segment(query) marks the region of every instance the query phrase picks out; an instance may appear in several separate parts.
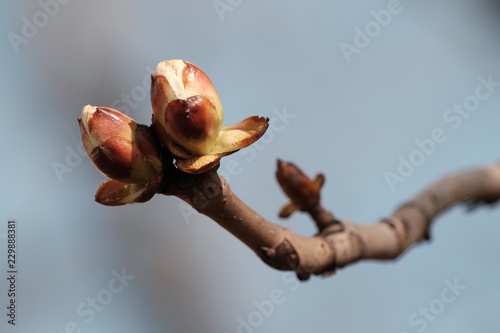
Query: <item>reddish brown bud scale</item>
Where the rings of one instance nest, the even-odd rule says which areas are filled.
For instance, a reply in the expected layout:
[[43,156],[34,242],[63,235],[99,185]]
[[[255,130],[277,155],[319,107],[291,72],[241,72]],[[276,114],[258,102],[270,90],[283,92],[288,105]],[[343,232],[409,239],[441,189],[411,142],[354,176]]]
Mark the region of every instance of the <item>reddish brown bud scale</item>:
[[135,142],[139,150],[142,154],[142,159],[146,155],[151,162],[154,166],[160,166],[161,163],[160,158],[160,144],[152,128],[148,126],[142,124],[138,124],[136,128],[135,135]]
[[93,137],[94,136],[101,138],[109,136],[109,129],[122,128],[127,125],[131,124],[135,125],[135,123],[131,118],[127,117],[115,110],[105,107],[96,107],[95,110],[89,118],[87,126],[90,133],[93,133]]
[[141,195],[142,186],[135,184],[124,184],[115,180],[109,180],[101,185],[95,195],[95,200],[100,203],[104,205],[112,206],[116,206],[125,204],[133,202]]
[[184,100],[175,100],[170,102],[165,113],[165,122],[170,130],[169,132],[173,137],[180,136],[192,140],[202,140],[207,138],[208,136],[207,126],[210,121],[203,109],[199,105],[201,100],[200,96],[194,96]]
[[95,165],[98,166],[99,170],[109,177],[122,181],[130,178],[132,169],[132,150],[130,141],[118,137],[114,137],[107,140],[94,148],[89,156]]

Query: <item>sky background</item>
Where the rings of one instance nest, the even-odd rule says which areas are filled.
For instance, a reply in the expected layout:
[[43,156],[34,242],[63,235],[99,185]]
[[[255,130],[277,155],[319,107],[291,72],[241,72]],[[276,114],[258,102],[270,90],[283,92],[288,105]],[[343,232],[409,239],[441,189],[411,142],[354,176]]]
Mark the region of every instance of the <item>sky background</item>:
[[[0,2],[1,113],[0,264],[0,332],[81,333],[122,332],[246,332],[407,332],[491,332],[500,325],[499,250],[500,210],[484,208],[468,215],[458,207],[439,218],[432,229],[432,242],[415,246],[394,262],[364,262],[345,268],[329,279],[314,278],[299,285],[293,274],[276,271],[262,263],[250,250],[214,222],[196,213],[175,197],[155,196],[149,203],[108,208],[92,201],[95,191],[105,179],[78,150],[80,140],[77,120],[85,104],[113,106],[142,123],[150,124],[149,75],[160,61],[177,57],[195,63],[208,74],[219,93],[225,109],[226,126],[254,114],[274,118],[280,130],[270,131],[255,145],[223,159],[220,171],[228,171],[227,162],[237,161],[239,168],[227,178],[235,193],[260,214],[305,236],[315,232],[311,222],[302,214],[294,214],[289,221],[278,221],[277,212],[287,201],[274,179],[276,158],[294,162],[311,176],[321,171],[327,176],[322,195],[324,205],[339,217],[366,224],[380,220],[433,181],[446,174],[491,163],[500,157],[500,86],[492,86],[492,92],[459,125],[445,116],[451,107],[473,97],[482,77],[500,83],[500,6],[494,1],[351,1],[316,2],[220,0],[216,9],[212,0],[169,1],[25,0]],[[6,237],[8,219],[17,219],[18,273],[17,326],[6,324]],[[397,173],[400,162],[419,149],[414,140],[428,140],[437,128],[446,136],[403,181],[389,187],[385,173]],[[119,292],[110,293],[108,284],[123,271],[127,277]],[[93,315],[89,301],[94,297],[104,302]],[[453,294],[446,290],[451,282],[463,286]],[[348,44],[358,49],[348,56],[342,50]],[[371,37],[355,37],[367,28]],[[431,317],[425,320],[420,311],[427,308]],[[442,294],[456,296],[445,304]],[[279,294],[279,304],[268,305]]]

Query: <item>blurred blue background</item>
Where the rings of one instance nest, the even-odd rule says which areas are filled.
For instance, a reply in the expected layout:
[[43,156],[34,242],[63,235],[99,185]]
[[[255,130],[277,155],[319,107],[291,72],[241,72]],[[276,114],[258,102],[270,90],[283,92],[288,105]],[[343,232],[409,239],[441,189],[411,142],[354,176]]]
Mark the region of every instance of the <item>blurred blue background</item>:
[[[213,0],[197,1],[132,1],[25,0],[1,2],[0,93],[2,103],[0,215],[0,268],[6,273],[6,225],[9,218],[18,219],[18,315],[16,327],[7,324],[5,276],[0,276],[1,332],[123,332],[452,332],[487,332],[500,325],[499,253],[500,210],[483,209],[468,215],[459,207],[440,217],[432,229],[432,242],[417,246],[393,262],[365,262],[343,269],[329,279],[314,278],[299,285],[293,274],[276,271],[263,264],[250,250],[208,218],[198,215],[176,198],[157,196],[147,203],[114,208],[100,206],[92,200],[96,189],[105,179],[78,150],[80,139],[76,120],[85,104],[114,106],[142,123],[150,124],[149,75],[160,61],[177,57],[195,63],[211,77],[225,107],[225,125],[255,114],[274,118],[278,126],[254,146],[224,159],[222,166],[235,193],[261,214],[306,236],[316,232],[307,217],[296,213],[289,221],[278,221],[277,213],[286,200],[274,179],[276,158],[295,162],[310,175],[323,171],[328,179],[323,191],[324,204],[339,217],[368,224],[388,215],[400,204],[444,174],[490,163],[499,159],[500,87],[496,86],[455,129],[446,117],[448,109],[474,95],[481,76],[500,83],[500,11],[495,1],[337,1],[325,2]],[[425,140],[439,127],[447,137],[406,178],[391,189],[383,174],[397,173],[400,157],[406,159],[418,148],[414,140]],[[441,294],[454,279],[467,288],[456,293],[453,302],[444,303]],[[108,283],[124,271],[127,278],[119,292],[110,293]],[[280,303],[269,306],[273,292],[281,294]],[[237,162],[237,172],[229,173],[229,161]],[[99,303],[92,309],[92,298]]]

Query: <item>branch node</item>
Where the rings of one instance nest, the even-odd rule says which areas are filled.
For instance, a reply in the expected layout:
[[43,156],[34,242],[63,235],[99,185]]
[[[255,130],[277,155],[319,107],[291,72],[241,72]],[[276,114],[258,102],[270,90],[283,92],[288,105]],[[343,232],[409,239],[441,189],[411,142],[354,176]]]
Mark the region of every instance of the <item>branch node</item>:
[[[432,219],[423,207],[415,202],[408,202],[401,205],[398,209],[398,211],[407,208],[411,208],[415,210],[424,217],[426,225],[421,241],[431,241],[431,235],[429,230],[432,220]],[[402,221],[406,229],[406,233],[409,234],[410,230],[410,226],[408,222],[405,218],[401,217],[397,217]],[[438,197],[434,194],[432,194],[432,200],[435,204],[438,200]]]
[[343,223],[339,220],[335,219],[333,221],[320,232],[321,236],[325,238],[330,235],[341,232],[345,231],[345,227]]
[[407,225],[404,220],[396,216],[391,216],[391,217],[383,219],[380,222],[385,224],[389,226],[391,230],[393,230],[396,236],[399,250],[402,251],[405,247],[405,243],[407,239],[409,230]]
[[[427,224],[430,225],[430,224],[432,220],[431,218],[424,208],[420,205],[413,201],[411,201],[405,203],[398,207],[398,211],[403,209],[404,208],[412,208],[418,211],[425,219]],[[435,202],[438,200],[435,194],[433,194],[433,202]]]
[[259,257],[267,264],[272,267],[279,270],[294,270],[298,267],[300,262],[298,253],[288,239],[285,238],[279,245],[273,248],[265,247],[260,247],[260,253],[258,253]]

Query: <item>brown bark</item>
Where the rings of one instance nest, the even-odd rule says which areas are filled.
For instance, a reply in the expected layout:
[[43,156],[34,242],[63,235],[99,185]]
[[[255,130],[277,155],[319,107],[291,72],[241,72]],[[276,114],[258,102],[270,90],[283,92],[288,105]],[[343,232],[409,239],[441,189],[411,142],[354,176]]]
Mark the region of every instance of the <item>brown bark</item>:
[[500,198],[500,164],[493,164],[487,167],[462,172],[448,176],[433,184],[398,209],[388,218],[370,225],[360,225],[344,219],[338,220],[323,208],[320,201],[312,207],[302,210],[307,212],[315,222],[319,231],[315,236],[303,237],[284,227],[271,223],[249,207],[232,192],[226,181],[213,170],[201,175],[191,175],[170,169],[171,176],[165,183],[161,192],[167,195],[174,195],[184,200],[198,211],[212,219],[239,239],[255,252],[267,264],[279,270],[291,270],[296,271],[300,279],[305,280],[312,274],[319,275],[329,275],[337,269],[364,259],[390,260],[396,258],[414,244],[429,237],[429,229],[432,222],[437,216],[454,205],[466,203],[470,205],[489,204],[496,203]]

